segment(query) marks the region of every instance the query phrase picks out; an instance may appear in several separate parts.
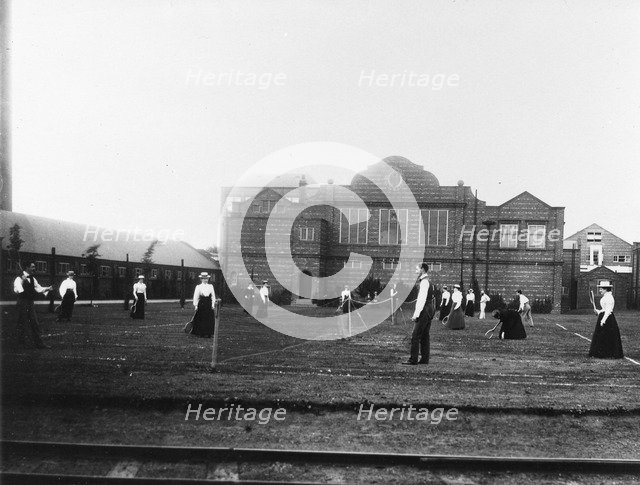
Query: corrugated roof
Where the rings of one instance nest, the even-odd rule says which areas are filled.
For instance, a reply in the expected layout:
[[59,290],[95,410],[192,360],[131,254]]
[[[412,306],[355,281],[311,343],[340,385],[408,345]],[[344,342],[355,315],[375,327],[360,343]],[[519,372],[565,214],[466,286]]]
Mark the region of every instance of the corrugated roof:
[[[92,245],[100,244],[98,251],[102,260],[125,261],[128,253],[130,262],[140,262],[151,243],[142,232],[137,234],[113,231],[109,234],[106,229],[95,226],[75,223],[8,211],[0,211],[0,237],[3,237],[2,246],[5,250],[9,243],[9,230],[15,223],[21,227],[21,237],[24,241],[20,251],[43,254],[51,254],[51,248],[55,246],[57,255],[79,257]],[[156,244],[152,259],[155,264],[179,266],[182,258],[186,267],[213,269],[219,269],[219,265],[204,256],[186,242],[170,240]]]

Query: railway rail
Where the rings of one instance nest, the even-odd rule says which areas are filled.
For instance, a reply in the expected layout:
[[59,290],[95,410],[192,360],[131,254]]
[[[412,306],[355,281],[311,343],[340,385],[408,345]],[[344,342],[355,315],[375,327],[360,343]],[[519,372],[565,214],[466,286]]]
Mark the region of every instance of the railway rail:
[[[280,480],[261,479],[259,471],[246,480],[239,476],[239,464],[270,464],[279,463],[323,467],[373,467],[387,470],[394,467],[404,470],[429,473],[437,470],[548,473],[553,471],[567,473],[640,476],[640,459],[600,459],[445,455],[336,451],[210,447],[157,446],[4,440],[0,442],[3,463],[0,477],[5,484],[126,484],[223,483],[273,483]],[[292,479],[286,483],[328,483],[317,479],[309,481],[296,481],[294,470]],[[152,462],[156,474],[140,473],[144,466]],[[189,468],[189,463],[197,468]]]

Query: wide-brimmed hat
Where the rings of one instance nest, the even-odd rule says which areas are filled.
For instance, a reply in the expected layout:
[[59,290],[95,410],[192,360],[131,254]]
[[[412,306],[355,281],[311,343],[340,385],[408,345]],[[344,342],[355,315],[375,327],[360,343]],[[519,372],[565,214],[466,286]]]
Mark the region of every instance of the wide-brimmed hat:
[[597,288],[611,288],[614,286],[608,281],[603,281],[597,285]]
[[211,276],[206,272],[202,272],[199,274],[199,278],[208,278]]
[[140,279],[140,278],[144,279],[146,277],[144,275],[140,275],[136,278]]
[[262,282],[263,284],[267,284],[268,282],[268,280],[263,280]]
[[75,274],[75,272],[71,270],[67,272],[66,275],[69,276],[74,276]]
[[452,286],[456,289],[460,289],[459,290],[461,289],[460,286],[460,285],[456,284]]
[[447,290],[448,288],[447,284],[446,286],[445,284],[443,287],[444,290]]

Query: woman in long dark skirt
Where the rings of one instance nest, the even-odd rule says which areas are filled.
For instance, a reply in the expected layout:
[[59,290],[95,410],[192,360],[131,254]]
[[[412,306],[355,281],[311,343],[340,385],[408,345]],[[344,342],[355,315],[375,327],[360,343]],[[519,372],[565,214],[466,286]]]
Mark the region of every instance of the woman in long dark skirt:
[[612,286],[606,282],[597,286],[601,296],[600,305],[602,309],[598,310],[594,306],[594,311],[598,316],[590,347],[589,357],[604,358],[612,358],[619,359],[624,358],[619,328],[613,310],[615,305],[615,301],[612,292]]
[[133,289],[134,301],[135,299],[133,310],[132,308],[131,317],[134,319],[145,319],[145,307],[147,299],[146,285],[144,282],[144,276],[139,274],[138,278],[138,282],[134,284]]
[[195,314],[191,322],[187,323],[184,328],[185,332],[196,336],[209,338],[213,336],[215,325],[215,312],[214,312],[216,297],[213,285],[209,283],[209,274],[204,272],[199,275],[201,282],[194,290],[193,303],[196,310]]
[[463,309],[462,304],[462,300],[463,296],[460,290],[460,285],[454,285],[454,289],[453,293],[451,297],[452,301],[452,308],[451,312],[447,318],[443,322],[450,329],[456,330],[465,328],[465,318]]
[[468,316],[472,317],[474,316],[475,294],[472,289],[469,289],[467,293],[466,300],[466,304],[465,315]]
[[74,271],[67,271],[67,279],[62,282],[59,288],[59,292],[62,299],[57,319],[58,323],[64,319],[70,322],[72,315],[75,302],[78,298],[77,291],[77,285],[74,279],[75,274]]
[[491,336],[493,336],[493,332],[497,326],[501,324],[501,326],[498,334],[500,339],[526,339],[526,332],[520,315],[517,311],[508,309],[496,310],[493,314],[494,318],[499,319],[499,321],[497,325],[487,333],[491,332]]

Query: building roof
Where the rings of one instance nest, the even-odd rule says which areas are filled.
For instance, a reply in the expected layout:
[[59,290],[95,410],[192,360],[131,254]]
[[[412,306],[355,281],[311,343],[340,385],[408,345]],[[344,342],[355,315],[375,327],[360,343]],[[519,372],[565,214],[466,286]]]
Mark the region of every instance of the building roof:
[[[125,231],[111,231],[89,224],[81,224],[8,211],[0,211],[0,237],[2,237],[2,248],[6,249],[9,243],[9,229],[17,223],[21,228],[22,251],[39,254],[51,254],[51,248],[55,247],[57,255],[79,257],[91,246],[99,244],[100,259],[116,261],[125,261],[128,253],[130,262],[140,262],[152,241],[149,236],[143,233],[136,234]],[[180,266],[182,258],[186,267],[209,269],[219,269],[219,265],[203,255],[186,242],[171,240],[157,242],[152,258],[155,264]]]
[[595,223],[591,224],[578,231],[570,236],[569,236],[564,239],[580,239],[585,231],[589,231],[598,230],[606,232],[610,235],[616,238],[622,242],[630,246],[634,246],[616,235],[615,234],[599,225]]

